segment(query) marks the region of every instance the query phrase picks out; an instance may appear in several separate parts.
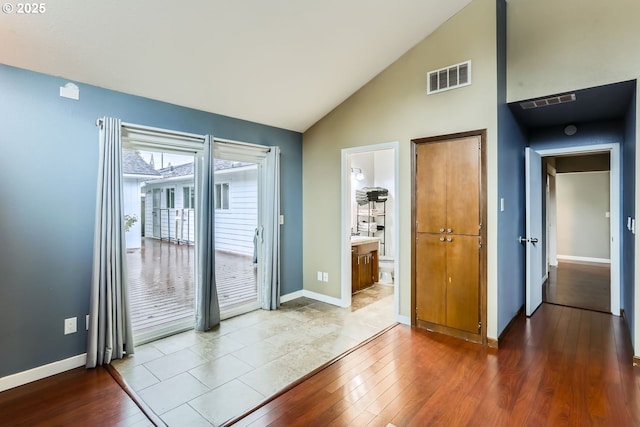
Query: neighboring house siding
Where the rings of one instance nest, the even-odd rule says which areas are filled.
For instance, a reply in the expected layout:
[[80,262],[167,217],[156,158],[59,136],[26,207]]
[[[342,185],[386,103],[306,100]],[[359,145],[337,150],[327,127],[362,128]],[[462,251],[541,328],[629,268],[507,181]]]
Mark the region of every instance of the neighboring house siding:
[[[257,169],[232,171],[228,170],[216,172],[215,183],[227,183],[229,187],[229,202],[228,209],[220,209],[215,212],[216,217],[215,240],[216,249],[246,255],[253,255],[253,238],[257,224],[258,207],[257,202]],[[145,236],[166,239],[176,241],[176,211],[184,212],[182,236],[178,235],[179,240],[194,241],[195,227],[195,209],[188,209],[182,210],[184,205],[183,188],[194,184],[190,176],[184,180],[160,183],[147,182],[144,188],[145,194]],[[160,233],[154,234],[153,197],[153,189],[161,189],[159,218],[160,222]],[[171,189],[175,190],[174,208],[167,209],[167,192]]]
[[257,224],[257,169],[248,170],[228,173],[221,173],[216,175],[216,182],[223,183],[229,183],[229,209],[223,210],[216,210],[216,226],[215,233],[216,249],[248,255],[253,255],[253,238]]
[[[193,186],[193,180],[189,178],[181,181],[177,181],[169,183],[147,183],[144,188],[145,194],[145,236],[166,239],[173,241],[193,242],[195,233],[195,213],[194,209],[184,208],[183,199],[183,187]],[[156,214],[159,224],[154,234],[154,189],[160,189],[160,206]],[[167,206],[167,194],[172,188],[174,191],[174,205],[172,209]],[[182,225],[176,223],[176,212],[181,218]]]

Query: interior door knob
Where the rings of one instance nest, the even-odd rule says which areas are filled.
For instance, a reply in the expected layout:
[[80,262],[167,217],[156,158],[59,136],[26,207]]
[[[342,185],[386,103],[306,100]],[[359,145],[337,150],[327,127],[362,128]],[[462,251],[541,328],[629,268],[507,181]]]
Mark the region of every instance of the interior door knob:
[[530,238],[529,241],[534,244],[537,243],[538,243],[539,240],[536,238]]

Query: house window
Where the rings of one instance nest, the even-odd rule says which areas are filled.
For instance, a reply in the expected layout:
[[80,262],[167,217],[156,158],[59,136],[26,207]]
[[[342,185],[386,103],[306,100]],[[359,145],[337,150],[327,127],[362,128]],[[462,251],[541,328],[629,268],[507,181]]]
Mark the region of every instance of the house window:
[[168,188],[166,191],[166,207],[172,209],[170,208],[175,208],[175,189],[173,188]]
[[195,207],[195,193],[194,188],[195,187],[192,186],[188,187],[183,187],[183,208],[192,209],[196,208]]
[[229,210],[229,183],[220,183],[215,185],[215,209],[220,210]]

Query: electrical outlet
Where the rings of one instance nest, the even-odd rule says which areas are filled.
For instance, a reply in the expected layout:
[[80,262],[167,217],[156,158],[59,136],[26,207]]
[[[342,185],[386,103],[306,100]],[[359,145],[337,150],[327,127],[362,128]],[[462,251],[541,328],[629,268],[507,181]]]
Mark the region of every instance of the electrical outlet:
[[322,275],[322,281],[324,282],[328,282],[328,272],[323,272]]
[[319,271],[317,273],[317,279],[318,281],[322,281],[323,279],[323,273]]
[[78,318],[74,317],[72,318],[68,318],[64,320],[64,333],[65,335],[75,333],[77,332],[77,319]]

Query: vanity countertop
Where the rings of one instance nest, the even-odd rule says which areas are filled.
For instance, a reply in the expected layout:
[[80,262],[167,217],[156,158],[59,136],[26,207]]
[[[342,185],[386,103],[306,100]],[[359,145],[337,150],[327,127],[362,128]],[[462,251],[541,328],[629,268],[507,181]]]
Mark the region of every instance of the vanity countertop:
[[373,243],[377,243],[381,242],[379,237],[357,236],[351,236],[351,246],[356,246],[368,244]]

